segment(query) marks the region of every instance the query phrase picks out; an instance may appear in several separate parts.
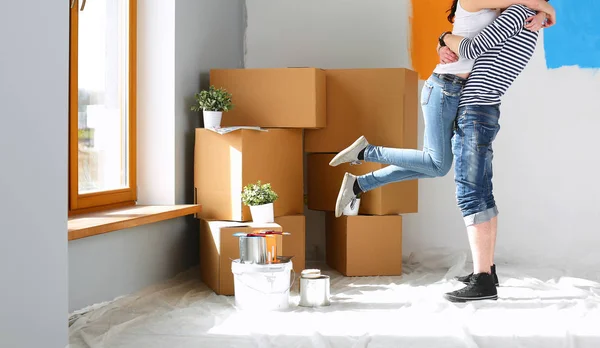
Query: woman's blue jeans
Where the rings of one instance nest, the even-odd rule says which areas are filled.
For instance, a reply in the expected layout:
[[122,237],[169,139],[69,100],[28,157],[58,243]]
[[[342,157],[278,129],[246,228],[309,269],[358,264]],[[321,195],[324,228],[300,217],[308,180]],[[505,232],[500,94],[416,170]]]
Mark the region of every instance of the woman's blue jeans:
[[420,101],[422,108],[425,126],[423,146],[423,150],[390,148],[370,145],[364,150],[364,161],[373,162],[390,165],[381,169],[358,177],[358,183],[362,191],[366,192],[389,183],[424,178],[432,178],[446,175],[451,168],[453,162],[452,145],[451,141],[461,93],[466,80],[452,75],[453,79],[443,79],[434,73],[425,83],[421,93]]

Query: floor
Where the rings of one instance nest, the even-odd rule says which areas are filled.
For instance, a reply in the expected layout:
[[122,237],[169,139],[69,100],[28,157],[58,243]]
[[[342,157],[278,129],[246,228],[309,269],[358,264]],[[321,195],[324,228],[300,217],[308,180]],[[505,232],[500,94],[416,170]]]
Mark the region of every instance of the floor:
[[235,310],[233,297],[217,296],[198,280],[198,269],[191,270],[166,283],[154,286],[137,293],[94,308],[76,316],[70,328],[70,348],[96,347],[115,348],[261,347],[313,347],[317,348],[344,347],[436,347],[545,347],[600,347],[600,273],[597,269],[579,278],[564,270],[520,267],[498,264],[498,272],[500,279],[499,300],[465,304],[451,304],[440,297],[442,293],[462,286],[451,279],[469,268],[464,254],[439,255],[432,253],[412,256],[404,262],[405,274],[401,277],[369,277],[347,278],[325,268],[324,272],[332,276],[331,284],[332,306],[315,309],[298,307],[299,297],[297,292],[292,293],[290,309],[282,312],[254,313]]

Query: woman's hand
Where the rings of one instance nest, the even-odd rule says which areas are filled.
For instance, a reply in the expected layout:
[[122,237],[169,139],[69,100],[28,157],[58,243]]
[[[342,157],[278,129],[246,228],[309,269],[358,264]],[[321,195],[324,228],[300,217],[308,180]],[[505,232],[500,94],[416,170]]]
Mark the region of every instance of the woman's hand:
[[459,60],[458,56],[453,52],[446,46],[438,49],[438,54],[440,58],[440,63],[442,64],[446,64],[456,62]]
[[547,18],[545,24],[544,23],[544,28],[547,28],[552,26],[556,24],[556,13],[555,11],[551,11],[553,12],[547,14]]
[[549,4],[546,0],[538,0],[538,4],[537,8],[533,8],[539,12],[543,12],[545,13],[547,18],[546,19],[545,25],[542,27],[546,28],[550,27],[556,24],[556,12],[553,6]]
[[547,17],[545,13],[539,11],[537,15],[527,18],[525,28],[531,31],[536,32],[545,27]]

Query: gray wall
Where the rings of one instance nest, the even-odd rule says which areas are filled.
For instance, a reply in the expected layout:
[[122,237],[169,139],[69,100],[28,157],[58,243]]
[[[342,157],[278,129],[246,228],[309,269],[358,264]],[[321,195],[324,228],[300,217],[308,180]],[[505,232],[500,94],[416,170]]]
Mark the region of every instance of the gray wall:
[[175,26],[175,116],[176,188],[175,192],[176,202],[193,202],[194,129],[202,125],[202,115],[189,110],[194,101],[194,93],[209,87],[209,69],[214,68],[241,68],[243,64],[243,45],[245,26],[245,0],[218,1],[214,0],[177,0],[175,8],[176,17]]
[[0,194],[0,347],[23,348],[45,347],[62,348],[67,345],[67,176],[68,104],[68,1],[29,0],[25,1],[3,1],[0,8]]
[[[163,167],[175,165],[175,183],[163,182],[157,184],[174,185],[174,190],[169,189],[149,197],[168,197],[174,191],[174,203],[180,204],[193,202],[193,164],[194,128],[201,126],[201,115],[189,111],[195,91],[208,87],[208,73],[210,68],[216,67],[233,68],[242,66],[245,19],[244,1],[240,0],[177,0],[174,11],[161,11],[164,3],[146,0],[140,3],[140,14],[149,18],[139,19],[140,27],[162,25],[167,27],[153,35],[175,34],[174,39],[161,37],[161,50],[152,49],[153,40],[146,33],[138,32],[140,49],[153,56],[139,56],[140,74],[153,74],[159,66],[161,78],[150,76],[138,76],[138,80],[149,81],[160,81],[164,76],[174,80],[174,97],[170,95],[161,100],[153,99],[154,90],[139,96],[138,118],[146,117],[145,121],[140,120],[138,126],[147,129],[157,128],[147,124],[148,120],[167,123],[165,129],[172,129],[174,121],[174,134],[164,135],[168,139],[174,139],[175,154],[160,153],[161,161],[168,159]],[[190,217],[186,217],[69,242],[69,310],[73,311],[95,303],[111,300],[118,296],[134,292],[146,286],[165,280],[198,263],[198,221]],[[138,146],[139,158],[152,159],[152,154],[144,153],[148,148]],[[175,18],[156,21],[157,11],[163,16],[174,13]],[[149,177],[141,189],[152,189],[156,184]],[[157,113],[153,107],[159,103],[161,111]],[[164,58],[174,55],[174,63]],[[149,198],[147,203],[161,204]],[[163,48],[175,51],[165,53]],[[145,139],[151,144],[153,139]],[[160,136],[160,132],[151,136]],[[139,173],[146,176],[150,173]]]
[[69,262],[69,312],[97,303],[111,300],[117,297],[131,293],[158,282],[165,280],[197,263],[196,231],[189,227],[185,217],[161,222],[68,242]]
[[326,69],[341,68],[376,68],[401,67],[410,64],[409,39],[409,16],[411,12],[411,0],[277,0],[247,0],[248,24],[246,38],[245,66],[249,68],[265,68],[299,66],[312,66]]

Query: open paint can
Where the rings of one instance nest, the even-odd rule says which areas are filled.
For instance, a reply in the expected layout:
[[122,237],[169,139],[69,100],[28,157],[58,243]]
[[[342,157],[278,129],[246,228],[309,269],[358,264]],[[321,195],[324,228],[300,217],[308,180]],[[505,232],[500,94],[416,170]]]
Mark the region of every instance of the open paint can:
[[318,307],[330,305],[330,277],[326,275],[317,274],[314,272],[302,272],[302,275],[300,279],[300,300],[299,305],[305,307]]
[[267,264],[267,245],[266,238],[259,236],[246,236],[239,238],[239,245],[240,259],[241,263],[258,264]]

